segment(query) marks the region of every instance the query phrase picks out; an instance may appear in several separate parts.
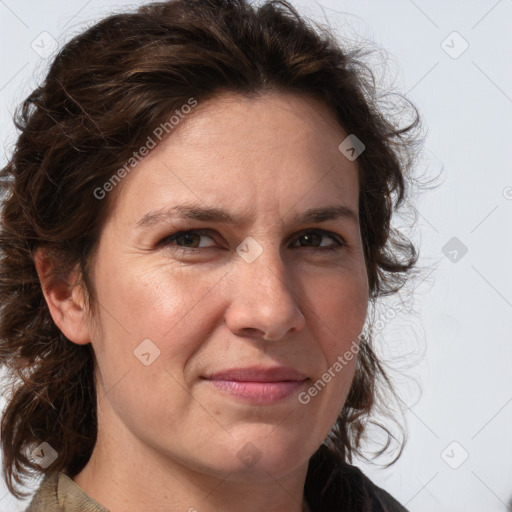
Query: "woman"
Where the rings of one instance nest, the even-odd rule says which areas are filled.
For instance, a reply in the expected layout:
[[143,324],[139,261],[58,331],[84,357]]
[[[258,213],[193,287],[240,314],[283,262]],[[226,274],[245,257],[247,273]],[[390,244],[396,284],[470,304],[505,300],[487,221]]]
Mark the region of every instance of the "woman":
[[55,58],[44,83],[26,99],[16,125],[21,131],[13,156],[1,173],[9,186],[2,213],[0,288],[0,356],[11,377],[7,407],[2,420],[3,467],[10,492],[23,497],[12,481],[22,484],[31,471],[45,477],[26,511],[273,511],[404,511],[404,507],[352,465],[353,455],[359,454],[365,428],[385,385],[394,392],[364,330],[369,303],[400,288],[418,259],[414,245],[390,227],[391,213],[404,201],[418,116],[408,127],[399,128],[378,109],[370,74],[353,53],[345,52],[329,33],[311,27],[286,2],[270,2],[255,8],[241,0],[174,0],[142,6],[135,13],[110,16],[70,41]]

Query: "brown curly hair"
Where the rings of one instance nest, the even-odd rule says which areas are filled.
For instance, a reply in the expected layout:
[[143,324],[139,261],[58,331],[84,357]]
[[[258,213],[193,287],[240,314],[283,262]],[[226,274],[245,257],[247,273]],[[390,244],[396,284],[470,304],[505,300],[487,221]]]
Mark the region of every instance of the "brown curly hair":
[[[52,321],[34,263],[35,249],[44,248],[57,264],[53,276],[66,278],[75,267],[80,269],[90,311],[95,307],[95,292],[88,276],[100,232],[119,190],[100,201],[94,194],[173,111],[193,97],[200,103],[227,91],[251,97],[269,91],[298,93],[324,101],[346,132],[355,134],[367,147],[357,160],[360,186],[359,213],[371,302],[397,292],[409,278],[419,256],[410,239],[391,226],[392,213],[403,207],[408,194],[419,141],[420,119],[416,108],[401,96],[402,104],[413,116],[403,127],[386,115],[373,74],[362,58],[367,54],[361,49],[343,49],[329,28],[304,20],[285,0],[270,0],[257,7],[244,0],[174,0],[147,4],[130,13],[110,15],[68,42],[54,59],[43,83],[30,94],[14,117],[20,133],[11,158],[0,174],[4,189],[0,238],[0,363],[6,371],[6,405],[1,424],[4,478],[11,493],[18,498],[27,497],[13,483],[23,484],[29,476],[64,470],[71,476],[78,474],[90,458],[97,435],[96,397],[94,378],[95,361],[92,346],[71,343]],[[356,372],[346,403],[327,441],[311,457],[305,487],[306,498],[313,508],[326,511],[335,504],[344,481],[333,479],[334,470],[361,454],[360,445],[371,413],[387,391],[397,396],[382,365],[372,349],[372,337],[361,338]],[[45,440],[60,454],[52,465],[44,470],[30,458],[30,448]]]

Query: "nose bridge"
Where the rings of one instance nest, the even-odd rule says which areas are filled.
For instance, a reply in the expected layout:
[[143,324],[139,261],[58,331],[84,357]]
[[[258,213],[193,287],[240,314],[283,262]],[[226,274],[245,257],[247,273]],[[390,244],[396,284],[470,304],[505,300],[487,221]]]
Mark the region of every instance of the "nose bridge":
[[246,246],[241,245],[237,250],[241,256],[241,260],[237,262],[237,267],[231,277],[235,280],[232,292],[232,311],[236,312],[231,316],[232,326],[235,330],[246,329],[256,329],[263,332],[265,338],[278,339],[286,335],[287,331],[300,329],[305,323],[296,289],[291,282],[293,277],[285,266],[281,257],[279,244],[272,240],[272,236],[268,236],[264,239],[248,240]]
[[286,267],[281,256],[281,250],[280,241],[278,230],[267,230],[265,234],[258,233],[253,237],[249,236],[240,245],[237,249],[237,252],[243,261],[239,261],[239,269],[242,279],[251,282],[253,286],[257,284],[257,289],[263,294],[272,296],[291,293],[288,287],[287,279],[289,279],[290,269]]

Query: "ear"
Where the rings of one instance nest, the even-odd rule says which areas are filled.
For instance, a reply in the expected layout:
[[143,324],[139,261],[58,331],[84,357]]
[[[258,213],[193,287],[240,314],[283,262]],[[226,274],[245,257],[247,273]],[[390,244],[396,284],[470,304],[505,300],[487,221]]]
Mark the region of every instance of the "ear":
[[53,276],[52,271],[57,263],[54,257],[47,254],[43,249],[39,247],[34,254],[34,261],[41,285],[43,293],[53,320],[57,326],[68,339],[77,344],[85,345],[91,341],[88,325],[88,321],[85,298],[81,287],[77,284],[80,276],[78,265],[66,278]]

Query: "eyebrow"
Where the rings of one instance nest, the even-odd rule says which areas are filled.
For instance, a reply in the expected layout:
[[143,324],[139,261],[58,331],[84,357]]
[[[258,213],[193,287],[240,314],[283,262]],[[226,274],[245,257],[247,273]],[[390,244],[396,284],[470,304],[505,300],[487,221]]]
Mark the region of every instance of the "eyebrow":
[[[136,224],[136,230],[145,230],[162,221],[175,219],[177,218],[191,220],[232,224],[245,224],[250,220],[241,216],[232,214],[225,210],[215,207],[210,207],[197,204],[184,204],[149,212],[144,215]],[[323,207],[311,208],[294,216],[293,221],[299,224],[316,223],[325,222],[331,220],[345,219],[358,224],[359,220],[357,215],[353,210],[346,206],[342,205],[332,205]]]

